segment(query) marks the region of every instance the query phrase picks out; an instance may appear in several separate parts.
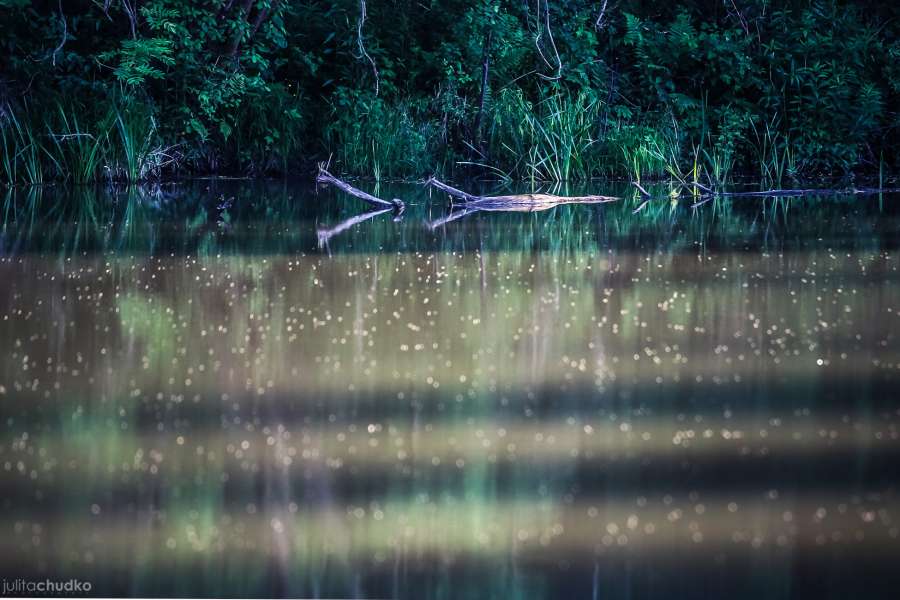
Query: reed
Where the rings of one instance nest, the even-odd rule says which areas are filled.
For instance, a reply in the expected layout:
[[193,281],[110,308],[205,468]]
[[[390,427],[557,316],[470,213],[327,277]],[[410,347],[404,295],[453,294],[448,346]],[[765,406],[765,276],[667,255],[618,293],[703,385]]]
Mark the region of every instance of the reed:
[[785,178],[795,178],[798,171],[796,155],[790,140],[779,132],[777,116],[770,121],[764,122],[764,129],[760,130],[752,120],[751,127],[754,137],[751,144],[755,150],[755,157],[759,169],[760,185],[770,187],[782,187],[784,182]]
[[177,165],[181,158],[176,146],[165,147],[161,142],[152,112],[146,107],[129,102],[119,106],[112,104],[95,110],[58,101],[53,112],[42,117],[35,116],[26,106],[15,109],[7,105],[0,113],[0,182],[10,185],[37,185],[50,181],[69,181],[76,184],[96,183],[104,179],[124,183],[138,183],[161,178],[165,169]]
[[630,126],[620,125],[615,132],[616,145],[620,153],[623,173],[636,183],[641,183],[643,179],[657,180],[669,175],[680,179],[684,178],[680,170],[678,145],[674,133],[663,129],[644,126]]
[[494,107],[489,134],[490,157],[486,161],[490,169],[506,174],[506,178],[516,178],[534,181],[559,181],[582,180],[609,173],[608,160],[603,158],[606,148],[601,141],[601,103],[585,94],[573,96],[557,91],[534,103],[529,102],[519,89],[504,89],[499,95]]
[[127,183],[134,183],[158,180],[162,177],[166,169],[177,167],[182,157],[176,145],[165,147],[159,137],[157,123],[154,115],[148,108],[131,104],[127,104],[114,109],[114,127],[117,135],[113,137],[115,144],[111,151],[115,158],[107,168],[110,178]]
[[37,185],[43,183],[48,155],[31,115],[25,109],[19,114],[8,104],[3,110],[0,122],[0,139],[3,151],[3,172],[5,183],[10,186],[20,184]]
[[48,132],[47,136],[52,144],[47,154],[53,164],[57,176],[62,179],[71,179],[77,184],[95,182],[110,150],[109,135],[111,116],[108,112],[90,127],[84,127],[85,117],[79,118],[80,109],[71,105],[67,107],[58,102],[55,119],[48,118],[45,126]]

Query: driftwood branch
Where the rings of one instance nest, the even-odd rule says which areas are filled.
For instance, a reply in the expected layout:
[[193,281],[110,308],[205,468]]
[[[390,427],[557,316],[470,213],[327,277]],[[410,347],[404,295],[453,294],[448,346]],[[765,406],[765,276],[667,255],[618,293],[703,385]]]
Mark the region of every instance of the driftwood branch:
[[338,188],[348,194],[361,199],[379,208],[389,208],[397,210],[404,210],[404,204],[401,200],[395,198],[389,201],[378,198],[354,187],[330,174],[323,165],[320,165],[318,175],[316,181],[322,184],[329,184]]

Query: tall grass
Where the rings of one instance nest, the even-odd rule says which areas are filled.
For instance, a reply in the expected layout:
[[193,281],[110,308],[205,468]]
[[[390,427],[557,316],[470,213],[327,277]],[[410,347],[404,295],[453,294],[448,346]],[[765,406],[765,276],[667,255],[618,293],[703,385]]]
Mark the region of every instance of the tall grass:
[[490,157],[484,157],[485,165],[512,178],[542,181],[566,181],[603,175],[608,162],[602,158],[607,150],[601,140],[601,102],[582,93],[573,97],[560,92],[554,93],[535,103],[528,101],[521,90],[508,88],[501,91],[494,103],[489,134]]
[[754,138],[752,145],[755,151],[755,157],[758,164],[760,181],[761,185],[768,187],[782,187],[785,177],[793,178],[797,172],[797,165],[790,141],[779,132],[776,118],[770,122],[766,121],[760,129],[752,120],[750,123]]
[[158,139],[154,117],[148,109],[129,105],[121,107],[111,104],[102,108],[89,110],[77,105],[57,102],[55,110],[39,117],[26,107],[15,109],[7,104],[0,112],[0,182],[9,185],[38,185],[50,181],[69,181],[80,184],[97,182],[101,180],[134,183],[159,178],[165,168],[174,164],[179,156],[171,148],[165,149]]
[[326,127],[326,146],[334,153],[333,160],[339,171],[352,174],[374,176],[376,180],[421,176],[429,171],[436,161],[436,148],[439,129],[435,123],[423,117],[420,108],[407,102],[388,103],[379,97],[354,99],[338,99],[335,108],[334,120]]
[[112,159],[108,161],[107,174],[113,180],[128,182],[142,182],[161,178],[165,169],[176,165],[181,157],[176,146],[165,147],[159,138],[157,125],[155,117],[149,109],[139,105],[128,104],[114,108],[114,126],[116,134],[109,148]]
[[155,127],[151,117],[147,119],[134,119],[134,113],[129,112],[124,114],[117,110],[115,117],[115,124],[120,144],[120,160],[116,162],[116,174],[128,181],[138,181],[144,179],[147,152]]
[[43,183],[48,154],[41,141],[40,135],[35,127],[32,116],[24,109],[19,115],[7,104],[0,115],[0,141],[2,141],[3,159],[3,171],[5,183],[9,185],[23,184],[34,185]]
[[61,104],[57,104],[56,120],[47,119],[46,126],[48,131],[47,136],[52,143],[53,151],[47,153],[59,176],[63,178],[72,178],[75,183],[89,183],[96,180],[109,148],[108,132],[111,118],[108,113],[101,119],[93,124],[90,131],[79,123],[78,109],[71,107],[67,108]]
[[673,175],[679,172],[678,151],[678,144],[664,130],[645,126],[638,126],[620,125],[616,129],[612,138],[621,155],[624,173],[633,181],[641,183],[643,179],[659,179],[668,174]]

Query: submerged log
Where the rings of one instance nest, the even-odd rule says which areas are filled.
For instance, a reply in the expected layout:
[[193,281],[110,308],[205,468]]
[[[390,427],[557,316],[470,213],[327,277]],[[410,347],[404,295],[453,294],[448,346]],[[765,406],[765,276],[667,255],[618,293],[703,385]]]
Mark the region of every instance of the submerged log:
[[323,184],[329,184],[334,186],[348,194],[361,199],[379,208],[392,208],[398,210],[403,210],[405,204],[399,199],[395,198],[389,201],[374,196],[354,187],[347,183],[335,177],[326,170],[324,166],[320,164],[316,182]]
[[448,185],[432,177],[426,182],[427,186],[434,187],[464,201],[467,205],[480,210],[507,211],[521,211],[528,212],[545,210],[561,204],[594,204],[618,201],[620,197],[595,195],[577,196],[561,196],[539,193],[511,195],[481,196],[470,194]]

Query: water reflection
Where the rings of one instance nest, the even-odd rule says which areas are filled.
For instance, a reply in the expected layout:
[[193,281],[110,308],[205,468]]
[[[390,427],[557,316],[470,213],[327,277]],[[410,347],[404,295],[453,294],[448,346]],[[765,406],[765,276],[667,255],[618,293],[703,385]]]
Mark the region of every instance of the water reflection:
[[8,200],[0,272],[0,397],[4,427],[0,445],[3,575],[81,576],[101,593],[371,597],[564,597],[841,595],[853,589],[887,597],[895,587],[900,502],[896,494],[900,409],[896,399],[900,289],[893,213],[873,203],[813,202],[802,205],[731,202],[699,207],[663,204],[560,208],[543,215],[476,215],[431,233],[421,222],[436,207],[421,196],[398,222],[381,213],[348,225],[354,214],[335,199],[286,188],[270,202],[244,203],[257,192],[235,189],[197,191],[202,203],[126,196],[118,206],[102,205],[81,221],[76,204]]

